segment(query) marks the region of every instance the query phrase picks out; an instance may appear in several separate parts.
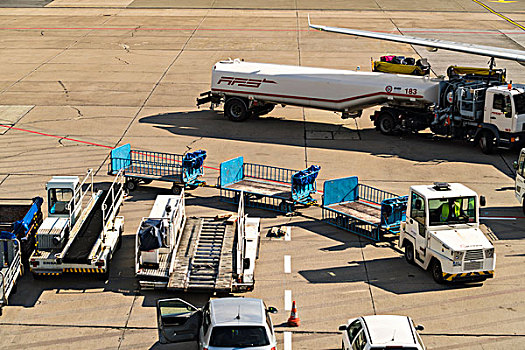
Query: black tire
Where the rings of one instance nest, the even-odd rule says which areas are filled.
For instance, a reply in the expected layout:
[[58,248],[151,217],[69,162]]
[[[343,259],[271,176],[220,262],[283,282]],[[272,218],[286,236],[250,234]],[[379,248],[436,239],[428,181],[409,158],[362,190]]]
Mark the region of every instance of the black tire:
[[236,122],[240,122],[244,121],[250,117],[251,113],[248,109],[248,105],[243,99],[235,97],[227,98],[224,108],[224,114],[232,121]]
[[405,259],[409,264],[414,265],[415,265],[414,256],[414,248],[412,244],[410,243],[406,243],[404,248],[404,253]]
[[490,154],[493,152],[494,148],[494,134],[490,131],[483,131],[478,140],[478,144],[481,150],[484,154]]
[[174,184],[171,189],[171,190],[174,195],[178,195],[181,194],[182,190],[182,187],[178,185],[176,185]]
[[444,284],[444,282],[441,265],[437,260],[433,260],[431,264],[430,271],[435,282],[439,284]]
[[131,192],[137,189],[138,185],[138,182],[136,180],[132,179],[128,179],[125,184],[126,189],[130,192]]
[[382,134],[386,135],[390,135],[394,134],[396,123],[394,119],[394,116],[390,113],[385,111],[381,111],[379,115],[377,122],[377,128]]

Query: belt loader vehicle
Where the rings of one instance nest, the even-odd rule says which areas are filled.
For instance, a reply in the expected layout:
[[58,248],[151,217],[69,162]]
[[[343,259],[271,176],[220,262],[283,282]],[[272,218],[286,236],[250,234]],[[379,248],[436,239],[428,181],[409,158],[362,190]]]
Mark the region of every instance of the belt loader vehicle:
[[412,186],[410,190],[406,220],[401,225],[399,240],[400,247],[404,248],[406,261],[431,271],[433,278],[437,283],[460,281],[483,281],[494,276],[494,272],[496,259],[494,247],[479,227],[479,206],[485,204],[484,196],[480,197],[473,191],[462,184],[454,183],[436,183],[432,186],[424,185]]
[[120,246],[124,222],[124,218],[117,215],[124,198],[124,178],[121,170],[116,176],[108,190],[94,190],[93,173],[91,168],[82,182],[77,176],[55,176],[47,183],[49,216],[45,219],[37,234],[37,246],[30,259],[30,268],[35,278],[47,275],[60,275],[67,273],[96,274],[100,277],[106,279],[109,275],[109,263],[113,254]]
[[18,278],[22,275],[23,271],[21,248],[20,241],[16,237],[16,236],[5,231],[0,234],[0,316],[2,313],[2,309],[8,302],[9,296],[16,291],[16,285]]
[[258,248],[260,236],[260,218],[247,218],[244,212],[244,204],[241,198],[237,214],[228,218],[196,217],[187,217],[185,211],[185,202],[184,191],[179,195],[158,195],[149,217],[142,219],[136,234],[136,251],[135,270],[141,289],[166,289],[172,291],[212,292],[223,294],[253,290],[255,281],[254,276],[255,262],[258,256]]
[[317,202],[310,196],[317,192],[316,179],[320,170],[319,166],[313,165],[306,169],[300,171],[252,163],[245,163],[243,157],[238,157],[221,163],[219,180],[220,194],[223,201],[233,203],[239,203],[242,192],[246,201],[246,206],[267,209],[287,213],[294,212],[297,204],[308,206]]
[[12,236],[20,242],[20,249],[22,256],[22,262],[26,264],[35,247],[36,233],[42,222],[42,214],[41,207],[44,200],[40,197],[36,197],[30,200],[16,199],[0,199],[0,233],[3,233],[7,238]]
[[108,174],[115,175],[122,169],[126,178],[125,186],[130,191],[135,190],[141,182],[145,184],[150,184],[153,180],[164,181],[173,183],[171,191],[175,194],[179,194],[183,188],[193,189],[206,183],[198,178],[203,175],[203,164],[206,157],[206,151],[200,150],[182,155],[139,150],[132,150],[129,143],[111,150]]
[[515,189],[515,194],[516,198],[522,206],[523,212],[525,215],[525,148],[521,150],[521,152],[518,161],[514,163],[514,169],[516,170]]

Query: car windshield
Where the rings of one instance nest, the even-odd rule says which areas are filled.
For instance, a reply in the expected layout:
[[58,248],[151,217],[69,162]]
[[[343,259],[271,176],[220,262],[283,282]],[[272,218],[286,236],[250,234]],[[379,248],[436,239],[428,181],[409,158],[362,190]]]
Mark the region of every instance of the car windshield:
[[213,328],[209,345],[217,347],[253,347],[271,345],[265,329],[263,326],[220,326]]
[[430,225],[442,225],[453,224],[472,223],[476,222],[476,202],[475,197],[460,197],[437,199],[429,199],[429,213]]
[[517,115],[518,114],[525,114],[525,93],[520,93],[522,94],[515,95],[513,96],[514,98],[515,107]]

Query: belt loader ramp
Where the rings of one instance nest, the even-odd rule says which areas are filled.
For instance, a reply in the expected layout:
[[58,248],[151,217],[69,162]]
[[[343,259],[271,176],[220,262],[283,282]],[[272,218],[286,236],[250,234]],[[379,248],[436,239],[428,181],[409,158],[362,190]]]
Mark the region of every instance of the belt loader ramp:
[[186,217],[183,191],[180,195],[170,196],[158,196],[149,218],[143,218],[137,232],[136,249],[136,273],[141,289],[166,289],[172,291],[185,291],[222,293],[243,292],[252,290],[255,282],[254,275],[255,260],[257,259],[260,233],[260,218],[248,218],[244,211],[244,203],[242,199],[239,204],[237,215],[223,218],[201,217]]
[[[56,220],[50,227],[43,222],[42,231],[37,234],[38,240],[36,249],[30,259],[30,267],[34,277],[38,278],[43,275],[60,275],[64,273],[94,273],[105,279],[109,276],[109,263],[115,251],[120,247],[124,220],[123,216],[116,216],[124,199],[124,178],[122,170],[118,173],[109,189],[94,191],[92,171],[89,171],[85,179],[75,187],[71,200],[64,207],[70,218],[58,218],[65,222],[59,225]],[[58,229],[62,229],[61,233],[57,236]],[[55,230],[52,225],[60,226]]]

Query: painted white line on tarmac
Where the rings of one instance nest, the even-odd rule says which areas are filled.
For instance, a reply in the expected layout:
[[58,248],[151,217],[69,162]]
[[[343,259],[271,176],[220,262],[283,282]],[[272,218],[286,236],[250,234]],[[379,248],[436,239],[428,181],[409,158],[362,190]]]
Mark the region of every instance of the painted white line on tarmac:
[[285,331],[283,334],[284,334],[284,350],[292,350],[292,332]]
[[291,273],[291,256],[289,255],[284,255],[284,273]]
[[285,309],[286,311],[290,311],[292,308],[292,291],[290,290],[285,290],[284,301]]
[[286,228],[286,232],[284,237],[285,241],[291,241],[291,227],[289,226],[287,227]]

